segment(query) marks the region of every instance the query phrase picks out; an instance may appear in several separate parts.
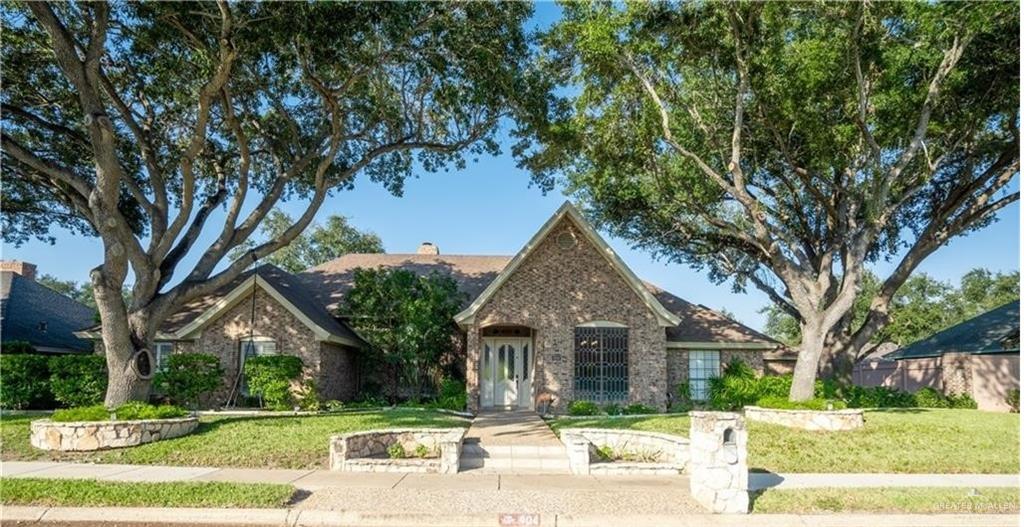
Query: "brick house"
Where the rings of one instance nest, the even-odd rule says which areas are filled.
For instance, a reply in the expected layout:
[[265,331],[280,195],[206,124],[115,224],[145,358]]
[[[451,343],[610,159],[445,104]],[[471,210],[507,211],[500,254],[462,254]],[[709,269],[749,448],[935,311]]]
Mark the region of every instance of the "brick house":
[[227,371],[225,396],[247,356],[275,353],[295,354],[303,359],[306,377],[316,381],[324,398],[345,400],[355,397],[359,383],[357,353],[363,342],[346,324],[344,313],[337,315],[358,268],[402,268],[421,274],[437,272],[453,277],[469,303],[454,319],[460,328],[470,409],[533,409],[549,401],[555,411],[564,411],[570,400],[585,399],[603,403],[640,403],[664,410],[679,384],[686,381],[697,400],[705,396],[708,379],[719,374],[723,365],[738,357],[760,372],[779,373],[791,370],[794,359],[779,343],[708,308],[688,302],[638,278],[568,201],[541,228],[515,256],[442,255],[436,246],[425,242],[414,254],[349,254],[294,275],[267,264],[242,276],[219,293],[191,304],[164,323],[155,346],[158,366],[169,353],[200,351],[217,355]]

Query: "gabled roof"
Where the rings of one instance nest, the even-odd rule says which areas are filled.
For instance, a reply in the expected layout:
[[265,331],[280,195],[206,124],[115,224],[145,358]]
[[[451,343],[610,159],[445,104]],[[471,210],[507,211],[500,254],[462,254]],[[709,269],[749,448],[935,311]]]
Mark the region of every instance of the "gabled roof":
[[92,344],[75,336],[74,332],[89,326],[95,322],[95,311],[84,305],[43,285],[14,272],[4,271],[0,273],[0,337],[4,341],[28,341],[40,352],[91,352]]
[[[271,264],[259,265],[258,272],[248,270],[214,293],[191,302],[165,320],[158,331],[157,340],[188,340],[196,338],[201,330],[225,311],[250,298],[255,284],[284,307],[313,332],[320,340],[359,347],[365,344],[351,329],[337,319],[310,295],[306,285],[294,275]],[[83,332],[83,336],[99,337],[91,332]]]
[[693,304],[674,295],[652,284],[645,282],[645,286],[663,306],[678,316],[683,322],[667,329],[667,340],[671,347],[684,348],[690,347],[707,349],[709,342],[742,344],[743,348],[749,349],[753,348],[776,349],[783,346],[770,337],[737,322],[703,305]]
[[1020,304],[1019,300],[1004,305],[948,328],[887,355],[887,359],[905,359],[935,357],[948,352],[963,352],[975,354],[985,354],[1015,352],[1019,353],[1020,317]]
[[614,251],[583,217],[570,201],[566,201],[509,262],[501,272],[467,308],[455,316],[455,321],[461,325],[469,323],[478,311],[519,267],[550,233],[562,219],[571,220],[612,266],[657,318],[662,327],[678,326],[681,321],[680,317],[666,309],[651,293]]

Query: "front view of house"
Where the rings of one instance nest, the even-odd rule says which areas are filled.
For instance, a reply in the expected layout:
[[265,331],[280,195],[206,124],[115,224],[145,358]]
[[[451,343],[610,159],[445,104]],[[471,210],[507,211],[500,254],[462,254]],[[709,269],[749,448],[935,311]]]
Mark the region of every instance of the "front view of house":
[[290,353],[303,359],[305,377],[315,380],[324,398],[346,400],[357,396],[361,380],[356,354],[364,342],[348,327],[344,313],[336,316],[358,268],[401,268],[420,274],[435,272],[452,277],[469,302],[454,320],[461,329],[469,409],[537,409],[542,406],[562,413],[572,400],[625,404],[639,403],[664,410],[681,383],[687,383],[692,397],[700,401],[706,396],[708,379],[719,375],[723,365],[738,358],[760,372],[777,373],[789,370],[794,360],[776,341],[703,306],[692,304],[637,278],[585,219],[569,202],[561,206],[515,256],[442,255],[436,246],[425,242],[415,254],[349,254],[294,275],[268,264],[243,275],[219,293],[192,303],[167,321],[159,332],[156,347],[158,367],[169,353],[200,351],[218,356],[226,372],[224,388],[210,404],[224,404],[232,395],[247,356]]

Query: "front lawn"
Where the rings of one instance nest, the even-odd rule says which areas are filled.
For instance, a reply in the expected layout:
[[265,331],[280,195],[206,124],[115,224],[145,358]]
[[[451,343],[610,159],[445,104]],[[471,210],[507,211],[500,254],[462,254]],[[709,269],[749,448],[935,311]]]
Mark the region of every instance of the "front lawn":
[[295,492],[294,486],[279,484],[254,484],[211,482],[168,482],[152,483],[85,480],[62,480],[35,478],[6,478],[3,483],[0,499],[4,505],[61,506],[76,506],[97,507],[108,506],[131,507],[192,507],[273,508],[286,506]]
[[233,467],[284,468],[294,469],[327,468],[328,440],[330,436],[355,431],[397,427],[466,427],[469,421],[437,412],[408,409],[311,416],[266,416],[238,417],[204,416],[195,433],[186,436],[127,448],[91,453],[52,453],[33,448],[29,442],[29,423],[40,416],[4,416],[0,421],[0,460],[33,460],[46,459],[111,463]]
[[1016,488],[982,488],[978,489],[958,488],[825,488],[821,489],[770,489],[753,499],[752,513],[781,513],[804,514],[827,513],[903,513],[926,514],[1014,514],[1019,512],[1019,494]]
[[[965,410],[936,409],[865,410],[865,428],[844,432],[810,432],[749,421],[748,462],[751,468],[779,472],[935,473],[1017,473],[1019,465],[1019,415]],[[550,423],[555,430],[571,427],[627,428],[688,436],[689,418],[682,416],[630,418],[557,419]]]

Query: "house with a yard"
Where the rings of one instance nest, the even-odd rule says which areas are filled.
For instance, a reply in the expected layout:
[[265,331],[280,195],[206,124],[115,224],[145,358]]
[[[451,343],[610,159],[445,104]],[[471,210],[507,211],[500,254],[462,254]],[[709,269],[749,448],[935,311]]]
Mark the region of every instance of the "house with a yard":
[[402,268],[421,274],[436,272],[452,277],[468,302],[456,317],[471,409],[534,409],[545,403],[562,412],[573,399],[624,404],[640,403],[663,410],[680,383],[687,383],[695,400],[705,398],[709,379],[718,376],[724,364],[739,358],[759,372],[779,373],[791,370],[795,357],[774,340],[702,305],[694,304],[637,277],[573,206],[566,202],[514,256],[446,255],[431,243],[423,243],[414,254],[348,254],[295,275],[266,264],[243,275],[216,294],[197,300],[169,318],[161,327],[153,350],[159,367],[170,353],[203,352],[218,356],[226,373],[224,387],[215,398],[216,405],[226,401],[248,357],[273,354],[289,354],[302,358],[306,377],[315,380],[323,398],[343,400],[355,398],[360,384],[358,351],[366,343],[348,326],[342,307],[357,268]]
[[873,357],[858,364],[854,371],[854,382],[864,386],[888,386],[907,391],[915,391],[923,387],[931,387],[948,395],[969,394],[977,403],[980,410],[1007,411],[1011,409],[1006,397],[1020,386],[1020,301],[1013,301],[938,332],[931,336],[898,349],[881,357]]
[[[96,323],[96,314],[93,309],[41,284],[36,281],[36,266],[31,263],[14,260],[2,260],[0,264],[0,340],[6,344],[12,343],[29,344],[37,353],[57,354],[88,353],[92,347],[90,341],[78,337],[75,333]],[[5,344],[0,344],[1,352]]]

